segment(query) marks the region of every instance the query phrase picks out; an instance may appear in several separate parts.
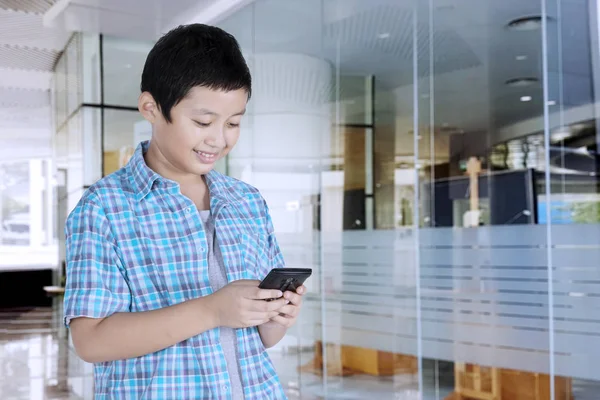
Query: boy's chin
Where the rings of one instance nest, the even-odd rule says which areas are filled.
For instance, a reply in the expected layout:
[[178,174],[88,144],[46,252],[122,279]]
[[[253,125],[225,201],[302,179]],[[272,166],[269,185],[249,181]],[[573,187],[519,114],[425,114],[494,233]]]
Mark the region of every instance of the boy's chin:
[[215,165],[216,164],[197,164],[191,167],[189,171],[189,172],[194,174],[197,175],[205,175],[212,171],[214,169]]

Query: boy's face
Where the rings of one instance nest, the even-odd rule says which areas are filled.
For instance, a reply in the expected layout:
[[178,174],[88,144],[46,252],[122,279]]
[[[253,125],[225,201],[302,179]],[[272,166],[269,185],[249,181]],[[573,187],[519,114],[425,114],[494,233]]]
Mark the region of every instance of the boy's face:
[[[153,125],[153,133],[152,142],[160,154],[160,160],[172,173],[202,175],[206,174],[211,171],[218,160],[228,154],[237,142],[240,132],[240,123],[245,110],[248,98],[247,92],[243,89],[227,92],[219,90],[213,90],[203,87],[194,87],[186,97],[171,110],[171,123],[167,122],[162,114],[157,110],[151,95],[144,93],[140,98],[140,109],[144,115]],[[152,107],[156,108],[150,113]]]

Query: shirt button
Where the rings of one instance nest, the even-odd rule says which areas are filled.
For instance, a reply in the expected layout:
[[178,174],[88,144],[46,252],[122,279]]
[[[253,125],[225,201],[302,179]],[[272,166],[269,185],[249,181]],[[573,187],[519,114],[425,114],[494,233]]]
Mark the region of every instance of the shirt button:
[[223,390],[226,391],[230,390],[229,389],[229,387],[227,386],[223,386]]
[[185,209],[185,212],[189,214],[191,211],[191,207],[189,207]]

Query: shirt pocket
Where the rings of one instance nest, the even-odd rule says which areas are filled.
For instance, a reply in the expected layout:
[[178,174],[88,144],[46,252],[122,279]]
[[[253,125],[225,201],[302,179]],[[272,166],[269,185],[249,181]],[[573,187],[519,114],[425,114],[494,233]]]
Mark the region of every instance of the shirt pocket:
[[191,235],[160,239],[148,238],[141,238],[143,259],[132,270],[132,290],[137,311],[148,311],[174,305],[198,297],[209,294],[207,269],[206,264],[206,250]]
[[268,241],[266,235],[253,231],[240,234],[239,236],[243,275],[247,279],[251,279],[262,280],[266,275],[270,269],[267,247]]

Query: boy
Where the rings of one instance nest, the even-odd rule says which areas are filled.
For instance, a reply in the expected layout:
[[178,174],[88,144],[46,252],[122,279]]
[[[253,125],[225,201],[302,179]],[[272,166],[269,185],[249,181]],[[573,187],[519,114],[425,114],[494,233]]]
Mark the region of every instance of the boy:
[[251,76],[236,40],[220,29],[198,24],[176,28],[160,39],[149,54],[143,71],[139,107],[141,113],[153,126],[153,139],[140,145],[127,166],[98,182],[87,191],[67,220],[67,284],[65,298],[65,323],[69,326],[76,351],[82,359],[95,364],[95,399],[284,399],[284,393],[265,349],[277,344],[297,318],[305,288],[301,286],[296,293],[258,289],[258,283],[272,268],[285,266],[276,241],[267,206],[258,191],[248,185],[213,171],[216,162],[229,153],[239,137],[240,123],[251,92]]

